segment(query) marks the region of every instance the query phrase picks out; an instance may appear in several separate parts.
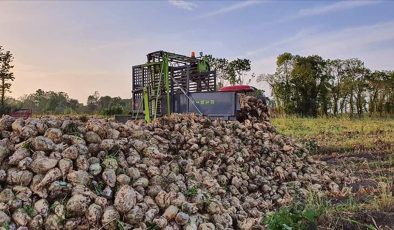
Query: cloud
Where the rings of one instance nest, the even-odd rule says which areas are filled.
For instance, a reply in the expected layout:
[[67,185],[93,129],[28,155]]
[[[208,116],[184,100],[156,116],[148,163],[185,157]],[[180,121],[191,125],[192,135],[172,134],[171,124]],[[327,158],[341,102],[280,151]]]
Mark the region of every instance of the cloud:
[[225,14],[230,12],[239,10],[253,5],[261,3],[263,1],[249,0],[245,0],[247,1],[242,1],[238,3],[225,7],[219,9],[215,11],[213,11],[203,15],[202,17],[210,17],[222,14]]
[[335,12],[361,7],[376,4],[380,2],[381,1],[359,1],[352,0],[348,1],[344,1],[336,2],[332,4],[321,6],[310,8],[300,9],[296,17],[300,17],[298,18],[305,17],[319,15]]
[[394,21],[389,21],[387,22],[348,28],[336,31],[315,34],[306,36],[300,39],[298,43],[304,52],[314,52],[323,55],[329,56],[346,57],[357,56],[357,54],[369,52],[371,50],[377,51],[386,49],[388,47],[394,48]]
[[359,7],[361,7],[371,5],[378,4],[381,2],[380,0],[372,1],[367,0],[365,1],[347,0],[349,1],[344,1],[336,2],[331,4],[314,7],[308,8],[304,8],[299,10],[294,14],[290,14],[289,16],[285,17],[272,21],[266,22],[259,25],[261,26],[270,26],[303,18],[322,15],[327,14],[353,9]]
[[260,58],[256,58],[252,60],[253,66],[253,71],[257,73],[269,73],[275,71],[275,64],[276,56],[284,52],[289,52],[302,55],[311,55],[316,54],[326,58],[341,58],[343,59],[355,57],[365,61],[366,66],[374,70],[379,69],[393,69],[391,60],[394,60],[394,21],[388,21],[388,22],[352,27],[334,31],[326,32],[322,32],[306,33],[300,32],[283,39],[268,47],[262,47],[263,53],[260,53]]
[[169,3],[174,6],[182,9],[190,11],[194,10],[197,6],[196,4],[190,1],[182,0],[169,0]]
[[[306,32],[302,31],[287,37],[269,46],[266,46],[260,49],[259,57],[252,58],[252,72],[257,74],[266,73],[271,73],[275,72],[276,66],[276,59],[278,55],[284,52],[288,52],[305,56],[317,54],[326,59],[332,59],[339,58],[343,59],[352,58],[358,58],[363,61],[367,67],[373,70],[384,70],[393,69],[394,49],[394,21],[388,21],[388,22],[352,27],[340,30],[325,32]],[[266,82],[254,82],[255,87],[264,89],[269,96],[271,91]],[[254,57],[253,51],[249,51]]]
[[283,45],[288,44],[292,42],[297,41],[301,38],[304,38],[306,35],[311,33],[311,31],[307,30],[301,30],[294,35],[289,37],[282,40],[277,41],[267,45],[263,47],[252,50],[247,51],[245,55],[248,56],[254,56],[266,52],[264,51],[268,51],[273,48],[279,47]]

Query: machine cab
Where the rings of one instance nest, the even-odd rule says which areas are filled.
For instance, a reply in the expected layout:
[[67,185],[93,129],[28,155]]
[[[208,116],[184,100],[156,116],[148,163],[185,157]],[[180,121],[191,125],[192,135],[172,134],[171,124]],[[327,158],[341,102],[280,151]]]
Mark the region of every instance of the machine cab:
[[235,92],[244,94],[249,95],[255,95],[256,91],[257,93],[257,88],[253,87],[254,86],[244,85],[236,85],[232,86],[226,86],[220,89],[219,92]]

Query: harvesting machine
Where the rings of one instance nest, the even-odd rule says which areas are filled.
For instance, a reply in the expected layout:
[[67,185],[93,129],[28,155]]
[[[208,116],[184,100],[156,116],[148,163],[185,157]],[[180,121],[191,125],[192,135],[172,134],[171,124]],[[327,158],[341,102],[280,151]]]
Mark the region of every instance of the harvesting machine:
[[148,122],[157,117],[173,113],[194,113],[211,117],[212,118],[220,118],[228,120],[235,120],[240,107],[239,96],[239,92],[248,92],[256,90],[252,87],[244,85],[225,87],[218,91],[216,71],[210,69],[208,60],[200,53],[199,57],[195,56],[193,51],[191,57],[163,51],[157,51],[148,54],[146,63],[132,67],[132,109],[129,116],[115,116],[116,120],[121,121],[132,119],[144,118]]

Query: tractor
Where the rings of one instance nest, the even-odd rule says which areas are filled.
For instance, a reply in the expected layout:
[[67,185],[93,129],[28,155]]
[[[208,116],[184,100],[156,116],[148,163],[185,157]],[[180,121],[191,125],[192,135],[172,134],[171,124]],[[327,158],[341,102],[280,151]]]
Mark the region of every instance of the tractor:
[[115,116],[116,120],[124,122],[131,119],[144,119],[148,123],[155,118],[173,113],[194,113],[212,118],[219,118],[227,120],[237,120],[237,113],[240,109],[239,94],[255,92],[255,88],[247,85],[231,86],[217,90],[217,80],[216,71],[210,69],[209,63],[207,59],[201,52],[198,58],[193,51],[190,56],[181,55],[164,51],[157,51],[147,54],[147,63],[132,67],[132,108],[129,115],[119,115]]

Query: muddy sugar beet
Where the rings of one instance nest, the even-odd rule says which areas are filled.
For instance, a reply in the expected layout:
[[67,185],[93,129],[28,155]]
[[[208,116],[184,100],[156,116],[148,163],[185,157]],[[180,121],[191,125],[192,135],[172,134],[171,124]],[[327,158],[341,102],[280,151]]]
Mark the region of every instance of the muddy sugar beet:
[[292,201],[296,194],[304,194],[311,189],[333,192],[348,182],[349,178],[342,173],[329,169],[321,162],[314,161],[303,147],[278,134],[270,123],[266,106],[262,101],[252,97],[242,97],[241,102],[242,110],[240,114],[242,122],[215,120],[193,115],[173,115],[158,119],[149,125],[139,121],[130,121],[125,124],[103,119],[89,119],[86,123],[71,117],[46,117],[24,120],[3,116],[0,121],[0,226],[7,229],[194,229],[208,230],[213,229],[263,229],[262,220],[268,212]]

